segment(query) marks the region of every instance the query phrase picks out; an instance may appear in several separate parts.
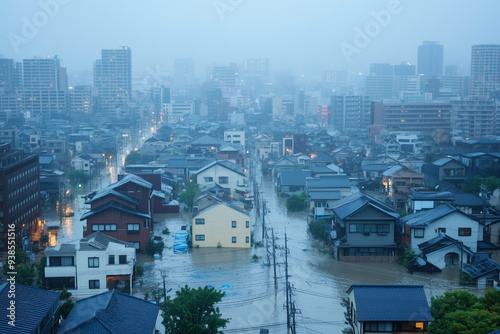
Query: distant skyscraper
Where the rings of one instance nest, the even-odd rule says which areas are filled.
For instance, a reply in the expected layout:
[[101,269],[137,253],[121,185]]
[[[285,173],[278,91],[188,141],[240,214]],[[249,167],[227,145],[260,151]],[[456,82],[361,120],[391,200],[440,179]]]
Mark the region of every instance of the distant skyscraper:
[[55,55],[50,57],[28,59],[24,59],[22,68],[23,70],[23,90],[43,90],[66,91],[67,87],[66,69],[60,66],[60,61]]
[[94,64],[94,86],[98,93],[98,109],[104,114],[110,116],[115,116],[118,108],[122,108],[122,111],[127,110],[130,100],[132,76],[131,61],[131,49],[125,46],[120,49],[101,50],[101,59],[96,60]]
[[23,59],[22,66],[22,89],[18,91],[17,100],[19,101],[18,106],[18,110],[22,112],[28,117],[36,117],[51,118],[59,114],[66,114],[68,111],[68,91],[66,71],[65,68],[60,66],[60,61],[57,56],[44,57],[29,59]]
[[443,60],[444,50],[443,46],[436,42],[428,41],[424,41],[422,45],[418,46],[418,57],[417,70],[419,75],[423,75],[429,77],[437,77],[443,75]]
[[20,80],[19,66],[11,59],[0,58],[0,93],[5,92],[14,91],[19,88]]
[[488,98],[494,95],[497,90],[500,89],[500,45],[472,45],[471,64],[470,89],[470,97],[479,97]]
[[232,63],[227,66],[214,66],[210,78],[211,82],[213,83],[215,87],[226,88],[234,88],[239,85],[239,69],[236,63]]

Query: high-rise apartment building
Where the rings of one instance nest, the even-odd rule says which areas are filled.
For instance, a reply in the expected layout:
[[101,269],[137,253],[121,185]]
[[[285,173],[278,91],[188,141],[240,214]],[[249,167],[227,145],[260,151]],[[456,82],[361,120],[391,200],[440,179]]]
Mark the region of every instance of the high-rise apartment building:
[[23,81],[23,89],[32,91],[41,90],[66,91],[67,87],[66,69],[60,66],[60,61],[57,56],[50,56],[48,57],[28,59],[23,59],[22,65]]
[[471,64],[470,87],[470,97],[488,98],[493,96],[496,91],[500,89],[500,45],[472,45]]
[[0,94],[6,92],[10,92],[14,91],[20,87],[20,80],[21,76],[20,69],[20,63],[16,63],[13,59],[0,58]]
[[40,198],[40,185],[39,183],[40,175],[38,155],[29,153],[25,153],[21,150],[11,148],[11,144],[8,143],[4,144],[0,144],[0,252],[7,251],[7,239],[8,233],[13,232],[15,236],[16,244],[21,246],[22,238],[32,236],[38,229],[38,220],[41,215]]
[[98,103],[97,109],[104,115],[109,116],[117,116],[119,110],[123,111],[127,110],[129,105],[132,86],[131,51],[129,47],[124,46],[120,49],[107,49],[101,51],[101,59],[96,60],[94,64],[94,87],[97,91],[98,97],[97,99]]
[[46,57],[41,57],[30,59],[23,59],[22,64],[22,89],[18,90],[17,98],[18,102],[17,109],[25,114],[27,118],[34,117],[51,118],[58,114],[66,114],[68,110],[67,100],[68,100],[67,92],[68,88],[66,71],[64,67],[61,67],[60,60],[57,56],[50,56]]
[[371,98],[368,96],[353,96],[333,95],[331,98],[331,119],[335,130],[343,131],[350,130],[364,130],[371,124]]
[[452,112],[451,122],[453,130],[460,130],[465,138],[477,138],[495,134],[497,133],[497,110],[499,109],[496,101],[489,99],[463,99],[459,100],[451,100]]
[[418,46],[418,52],[417,71],[419,75],[423,75],[427,77],[440,77],[443,73],[443,67],[444,47],[437,42],[431,41],[424,41],[422,45]]

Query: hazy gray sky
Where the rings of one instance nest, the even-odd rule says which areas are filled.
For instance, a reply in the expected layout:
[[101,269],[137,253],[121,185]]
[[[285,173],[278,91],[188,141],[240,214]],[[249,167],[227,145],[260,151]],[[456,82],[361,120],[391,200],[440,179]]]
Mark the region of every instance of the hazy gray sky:
[[42,0],[38,1],[2,0],[0,4],[0,53],[9,58],[20,59],[56,54],[60,57],[70,73],[86,70],[91,71],[94,60],[100,57],[100,50],[126,45],[132,47],[133,71],[137,76],[147,68],[171,69],[174,58],[194,58],[199,72],[204,73],[208,64],[219,63],[240,62],[245,58],[269,57],[272,70],[293,70],[295,74],[314,74],[328,68],[367,72],[370,63],[383,62],[396,64],[404,60],[416,64],[418,47],[424,40],[437,41],[444,45],[445,65],[458,65],[461,73],[469,73],[470,50],[472,44],[500,44],[500,0],[471,1],[451,0],[375,0],[367,1],[327,0],[145,0]]

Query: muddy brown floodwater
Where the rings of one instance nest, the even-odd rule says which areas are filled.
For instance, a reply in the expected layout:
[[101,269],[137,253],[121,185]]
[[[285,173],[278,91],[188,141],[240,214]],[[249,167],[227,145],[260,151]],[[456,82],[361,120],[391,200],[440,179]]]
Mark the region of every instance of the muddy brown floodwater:
[[[244,250],[224,248],[195,248],[185,254],[173,254],[174,233],[189,222],[187,214],[161,216],[162,223],[155,226],[156,235],[160,235],[165,226],[173,233],[163,237],[167,247],[161,259],[142,258],[146,267],[141,289],[140,282],[136,282],[136,294],[140,296],[147,289],[162,286],[162,272],[167,273],[166,282],[167,289],[174,289],[168,294],[173,297],[176,290],[187,284],[192,287],[209,285],[226,293],[219,307],[224,317],[231,319],[224,333],[258,333],[259,329],[266,328],[272,333],[287,333],[285,300],[285,257],[284,246],[286,232],[288,244],[289,279],[296,308],[295,318],[297,333],[341,333],[345,326],[341,299],[347,296],[346,291],[351,284],[423,284],[428,299],[446,291],[461,288],[457,283],[459,276],[458,268],[449,268],[440,273],[410,273],[398,263],[353,263],[337,262],[330,257],[324,245],[312,239],[307,233],[307,213],[287,213],[285,204],[286,199],[278,197],[271,178],[259,176],[258,181],[261,198],[265,199],[267,211],[265,215],[267,233],[271,237],[270,227],[274,229],[276,248],[277,275],[278,289],[274,288],[274,274],[271,245]],[[256,217],[255,208],[252,212],[252,221],[255,241],[262,241],[262,216]]]
[[[267,235],[271,236],[270,228],[274,229],[276,249],[276,268],[278,288],[275,290],[271,241],[267,247],[264,239],[264,246],[243,250],[224,248],[195,248],[184,254],[173,254],[174,233],[190,223],[188,214],[155,215],[155,235],[162,236],[166,246],[162,257],[157,259],[138,253],[138,263],[144,266],[144,275],[134,282],[134,296],[144,298],[145,293],[163,287],[163,274],[169,296],[174,297],[175,291],[186,285],[193,287],[211,286],[226,293],[219,305],[224,318],[232,318],[223,333],[258,333],[260,328],[267,328],[272,333],[287,333],[285,301],[285,232],[288,240],[289,279],[296,308],[295,318],[297,333],[341,333],[345,326],[343,312],[340,302],[351,284],[423,284],[428,299],[446,291],[461,288],[457,283],[459,276],[458,268],[449,268],[440,273],[419,273],[409,274],[405,268],[396,263],[353,263],[337,262],[330,257],[324,245],[312,239],[307,233],[307,213],[290,213],[286,211],[286,199],[278,197],[271,178],[258,175],[257,180],[261,200],[266,202],[265,216]],[[83,199],[71,203],[75,215],[60,220],[55,213],[47,214],[47,224],[60,226],[57,237],[53,236],[51,243],[62,243],[82,238],[82,222],[78,220],[86,208]],[[257,218],[255,208],[251,211],[254,241],[262,242],[262,215]],[[166,226],[172,232],[163,236],[162,231]],[[160,319],[156,327],[164,332]],[[485,292],[471,289],[475,294]],[[107,177],[104,183],[109,184]]]

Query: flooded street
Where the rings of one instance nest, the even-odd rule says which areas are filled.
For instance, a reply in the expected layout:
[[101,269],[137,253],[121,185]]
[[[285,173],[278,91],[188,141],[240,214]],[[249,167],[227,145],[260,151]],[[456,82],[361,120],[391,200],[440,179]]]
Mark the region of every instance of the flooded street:
[[[144,267],[144,275],[136,279],[133,290],[135,297],[144,298],[145,294],[152,295],[153,290],[163,287],[163,275],[168,296],[175,297],[175,291],[186,285],[196,288],[208,285],[226,293],[219,305],[223,317],[231,319],[224,333],[258,333],[259,328],[267,328],[272,333],[287,333],[285,285],[285,233],[288,245],[288,274],[296,309],[295,316],[296,326],[298,333],[340,333],[345,326],[341,300],[347,296],[346,291],[351,284],[423,284],[428,298],[441,294],[445,291],[458,288],[458,269],[451,269],[438,273],[410,273],[398,263],[350,263],[333,261],[325,245],[312,239],[307,233],[307,212],[287,213],[286,208],[286,198],[279,198],[270,177],[257,176],[258,181],[261,201],[265,199],[266,206],[265,219],[268,241],[262,238],[262,210],[259,218],[255,209],[251,212],[252,218],[254,243],[261,244],[248,249],[212,248],[195,248],[186,253],[174,254],[173,248],[175,232],[181,231],[182,227],[189,224],[189,213],[155,215],[155,235],[162,237],[166,247],[161,258],[155,258],[138,253],[138,263]],[[52,231],[51,242],[62,243],[81,239],[83,223],[79,219],[86,210],[82,196],[70,203],[74,210],[74,217],[62,217],[61,224],[56,213],[47,213],[47,226],[60,224],[60,229]],[[276,248],[276,261],[277,289],[275,289],[271,237],[271,227],[274,231]],[[115,181],[113,172],[103,177],[103,186]],[[166,227],[171,231],[167,236],[161,233]],[[160,319],[157,328],[164,332]]]
[[[225,248],[195,248],[184,254],[174,254],[172,249],[175,232],[188,223],[188,214],[156,216],[162,223],[155,225],[155,234],[159,236],[164,228],[168,227],[171,233],[163,238],[166,245],[162,258],[154,260],[147,256],[139,256],[139,260],[144,259],[145,273],[135,284],[135,294],[141,297],[148,288],[162,286],[162,273],[167,273],[166,282],[167,290],[173,288],[167,295],[174,297],[175,291],[186,285],[194,287],[212,286],[227,293],[219,306],[224,317],[231,319],[224,333],[257,333],[260,328],[266,328],[275,333],[287,333],[285,286],[285,232],[288,240],[289,279],[297,311],[295,316],[297,331],[301,333],[340,333],[345,326],[341,299],[347,296],[346,291],[351,284],[423,284],[428,298],[441,294],[445,291],[458,288],[458,269],[451,269],[438,273],[410,273],[402,266],[396,263],[348,263],[334,261],[323,244],[313,240],[307,233],[306,213],[286,213],[285,198],[277,197],[271,178],[262,178],[260,185],[261,198],[265,198],[267,210],[265,217],[267,228],[273,228],[275,234],[278,290],[274,286],[274,272],[271,247],[254,247],[249,250],[237,250]],[[262,241],[262,215],[256,219],[256,209],[252,213],[255,242]]]

